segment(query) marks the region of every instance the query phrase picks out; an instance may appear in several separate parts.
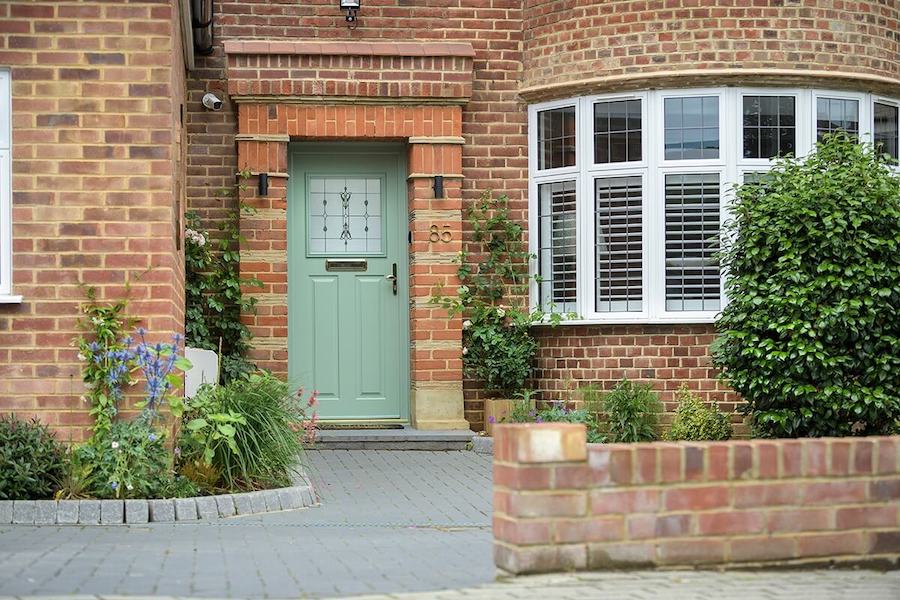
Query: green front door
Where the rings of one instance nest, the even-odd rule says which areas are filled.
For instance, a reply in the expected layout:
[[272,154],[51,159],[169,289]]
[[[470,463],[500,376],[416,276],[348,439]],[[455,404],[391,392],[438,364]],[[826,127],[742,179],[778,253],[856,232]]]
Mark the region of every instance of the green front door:
[[299,144],[291,147],[288,207],[288,299],[289,372],[291,383],[319,392],[319,417],[324,420],[404,420],[408,418],[408,321],[407,228],[403,153],[401,146],[349,144]]

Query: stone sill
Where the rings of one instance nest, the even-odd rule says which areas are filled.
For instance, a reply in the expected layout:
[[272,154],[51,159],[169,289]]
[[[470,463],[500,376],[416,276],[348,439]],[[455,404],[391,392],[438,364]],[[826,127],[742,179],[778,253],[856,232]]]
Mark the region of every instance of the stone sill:
[[266,54],[354,56],[457,57],[475,58],[475,51],[470,43],[431,42],[349,42],[289,41],[239,40],[229,40],[224,42],[225,54]]
[[0,525],[110,525],[214,521],[225,518],[305,508],[317,505],[316,495],[310,483],[291,487],[243,493],[172,499],[82,500],[34,500],[0,501]]
[[23,296],[19,295],[4,295],[0,294],[0,305],[5,304],[21,304],[23,300]]

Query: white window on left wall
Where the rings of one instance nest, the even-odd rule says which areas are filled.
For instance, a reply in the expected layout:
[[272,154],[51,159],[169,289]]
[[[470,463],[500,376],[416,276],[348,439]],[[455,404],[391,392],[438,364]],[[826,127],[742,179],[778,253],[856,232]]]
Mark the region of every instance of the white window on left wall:
[[0,304],[20,302],[22,297],[12,295],[12,118],[11,78],[9,69],[0,68]]
[[787,88],[717,88],[660,90],[573,98],[529,106],[529,219],[532,266],[537,281],[532,290],[532,302],[545,310],[579,314],[578,321],[597,323],[711,323],[727,301],[718,259],[721,225],[726,221],[735,184],[763,179],[777,157],[807,155],[824,136],[841,131],[872,145],[896,164],[900,147],[900,99],[845,91]]

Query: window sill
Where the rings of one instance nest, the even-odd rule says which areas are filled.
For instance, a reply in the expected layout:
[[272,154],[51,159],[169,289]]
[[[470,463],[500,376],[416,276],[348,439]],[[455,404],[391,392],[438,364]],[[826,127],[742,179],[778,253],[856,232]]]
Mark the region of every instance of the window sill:
[[[649,319],[645,317],[597,319],[563,319],[558,326],[616,325],[671,325],[680,324],[684,325],[701,324],[715,324],[717,315],[711,315],[709,316],[695,316],[683,318],[673,317],[665,317],[654,319]],[[543,327],[553,326],[551,322],[546,320],[533,325]]]
[[21,304],[24,298],[20,295],[6,295],[0,294],[0,305],[5,304]]

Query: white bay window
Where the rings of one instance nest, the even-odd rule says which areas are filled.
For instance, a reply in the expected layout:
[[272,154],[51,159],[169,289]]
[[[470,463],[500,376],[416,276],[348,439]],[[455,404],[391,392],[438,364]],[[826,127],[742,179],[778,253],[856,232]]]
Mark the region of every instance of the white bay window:
[[896,158],[900,144],[900,101],[865,94],[786,88],[714,88],[652,91],[576,98],[531,106],[529,110],[530,218],[532,269],[537,278],[531,300],[545,309],[578,313],[580,321],[601,323],[678,322],[711,322],[725,303],[722,278],[716,256],[735,183],[763,180],[775,157],[807,154],[824,134],[845,130]]

